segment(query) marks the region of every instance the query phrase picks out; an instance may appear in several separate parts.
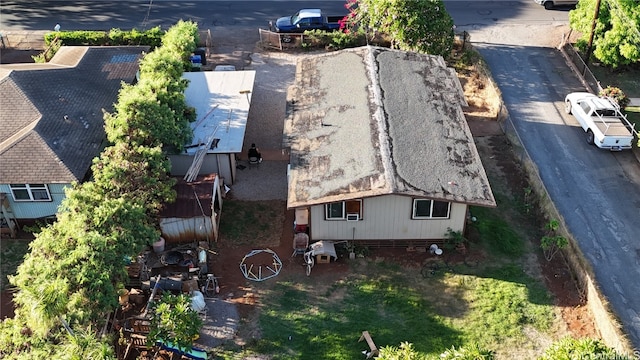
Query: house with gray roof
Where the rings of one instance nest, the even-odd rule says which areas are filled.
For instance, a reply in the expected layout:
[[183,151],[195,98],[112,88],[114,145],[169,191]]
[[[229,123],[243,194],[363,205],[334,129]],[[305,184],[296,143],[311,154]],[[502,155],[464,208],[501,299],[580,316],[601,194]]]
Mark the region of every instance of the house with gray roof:
[[99,155],[106,139],[104,130],[103,111],[112,111],[122,82],[130,83],[134,82],[140,59],[147,47],[62,47],[49,63],[41,64],[10,64],[0,65],[0,175],[0,191],[8,201],[1,224],[7,226],[7,212],[14,219],[35,219],[53,216],[64,196],[64,189],[74,182],[82,182],[87,178],[93,158]]
[[352,240],[380,245],[404,243],[425,246],[443,239],[449,228],[455,231],[464,231],[469,205],[496,207],[496,202],[462,110],[466,103],[461,86],[453,68],[448,68],[442,57],[369,46],[306,57],[298,60],[295,83],[288,89],[288,112],[285,124],[285,140],[291,150],[287,207],[296,210],[296,230],[308,231],[312,240]]

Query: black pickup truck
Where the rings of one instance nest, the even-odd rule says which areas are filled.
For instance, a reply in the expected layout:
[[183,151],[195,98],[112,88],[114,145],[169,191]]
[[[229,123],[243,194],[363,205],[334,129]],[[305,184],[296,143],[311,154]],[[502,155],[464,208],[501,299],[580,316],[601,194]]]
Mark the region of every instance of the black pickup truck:
[[340,21],[346,16],[329,16],[323,15],[320,9],[302,9],[293,15],[279,18],[274,23],[272,20],[269,24],[270,30],[280,33],[301,33],[307,30],[319,30],[332,31],[340,29]]

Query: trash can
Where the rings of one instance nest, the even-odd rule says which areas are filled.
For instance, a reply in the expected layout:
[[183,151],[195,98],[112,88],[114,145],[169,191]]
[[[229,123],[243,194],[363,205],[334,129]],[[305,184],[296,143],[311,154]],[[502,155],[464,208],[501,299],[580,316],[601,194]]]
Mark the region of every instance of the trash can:
[[199,55],[201,58],[201,63],[202,65],[206,65],[206,50],[203,48],[197,48],[194,52],[193,51],[194,55]]
[[193,69],[200,69],[202,65],[202,57],[199,55],[192,55],[190,56],[190,60]]

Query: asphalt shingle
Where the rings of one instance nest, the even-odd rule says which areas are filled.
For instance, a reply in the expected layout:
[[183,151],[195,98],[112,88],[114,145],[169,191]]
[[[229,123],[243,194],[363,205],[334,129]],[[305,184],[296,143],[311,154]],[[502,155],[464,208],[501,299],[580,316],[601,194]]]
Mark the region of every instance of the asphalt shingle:
[[290,103],[286,137],[291,147],[291,164],[289,177],[288,208],[389,194],[396,194],[478,205],[495,206],[495,200],[461,107],[466,105],[463,92],[454,70],[449,68],[441,57],[374,47],[362,47],[326,54],[306,57],[298,61],[295,85],[290,88],[288,96]]
[[0,183],[67,183],[83,180],[90,167],[92,159],[100,154],[105,135],[104,131],[103,110],[112,111],[122,81],[130,83],[134,80],[142,54],[148,47],[63,47],[46,67],[36,64],[32,67],[23,66],[7,73],[0,81],[0,91],[3,95],[0,100]]

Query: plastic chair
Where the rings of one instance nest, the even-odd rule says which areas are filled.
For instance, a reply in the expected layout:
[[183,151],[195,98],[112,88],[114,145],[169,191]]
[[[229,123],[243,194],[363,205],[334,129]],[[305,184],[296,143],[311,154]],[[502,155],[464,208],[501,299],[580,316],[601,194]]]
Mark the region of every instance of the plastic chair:
[[308,247],[309,240],[309,236],[305,233],[297,233],[294,235],[293,244],[293,250],[292,257],[298,255],[303,255],[306,251]]
[[249,167],[258,167],[260,163],[260,159],[257,157],[249,157],[248,159],[248,163]]

